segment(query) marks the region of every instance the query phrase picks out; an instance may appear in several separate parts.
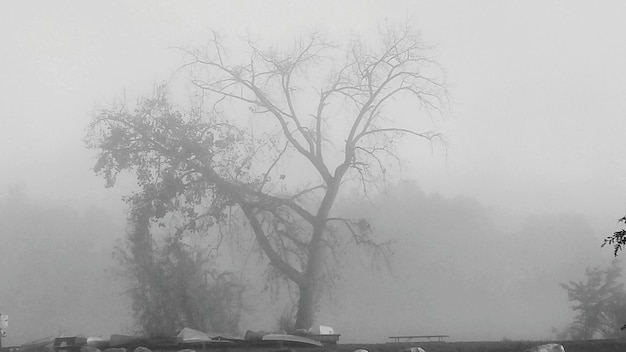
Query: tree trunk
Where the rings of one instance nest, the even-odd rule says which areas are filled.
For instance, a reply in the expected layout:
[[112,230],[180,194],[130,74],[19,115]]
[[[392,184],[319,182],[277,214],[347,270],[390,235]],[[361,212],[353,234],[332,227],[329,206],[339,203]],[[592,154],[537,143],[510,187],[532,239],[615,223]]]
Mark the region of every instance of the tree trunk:
[[314,285],[299,286],[299,291],[298,308],[296,316],[296,321],[294,327],[296,329],[303,329],[307,330],[312,327],[313,323],[315,319],[317,303],[315,297],[317,296],[315,291],[317,284],[312,284]]
[[307,329],[311,328],[314,322],[318,307],[319,300],[321,293],[323,254],[323,235],[325,231],[324,227],[325,221],[319,221],[314,226],[312,239],[309,245],[309,258],[304,275],[305,279],[302,285],[299,285],[299,291],[298,309],[295,326],[296,329]]
[[309,255],[306,269],[304,273],[304,283],[299,285],[300,294],[298,304],[298,311],[296,317],[295,329],[310,329],[315,321],[319,301],[321,294],[323,259],[323,238],[326,232],[326,222],[338,192],[340,181],[346,169],[337,172],[338,175],[328,185],[327,191],[325,196],[321,203],[319,210],[313,225],[313,231],[309,248]]

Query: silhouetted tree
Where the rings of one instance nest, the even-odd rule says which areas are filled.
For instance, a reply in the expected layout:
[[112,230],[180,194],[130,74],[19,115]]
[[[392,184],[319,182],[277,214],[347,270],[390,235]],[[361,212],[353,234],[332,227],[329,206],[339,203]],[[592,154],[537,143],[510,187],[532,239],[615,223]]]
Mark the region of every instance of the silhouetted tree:
[[578,302],[571,308],[578,312],[574,322],[569,328],[570,335],[574,339],[590,339],[597,335],[606,338],[612,338],[618,336],[620,332],[619,326],[626,318],[626,294],[622,283],[617,283],[621,275],[621,270],[616,259],[608,268],[603,270],[596,268],[586,268],[586,282],[575,282],[571,281],[567,284],[560,284],[566,290],[570,301]]
[[[606,238],[605,239],[602,245],[603,248],[607,244],[613,246],[614,252],[614,256],[617,256],[618,254],[626,244],[626,229],[622,229],[613,233],[613,235]],[[626,215],[618,220],[618,222],[622,222],[626,223]],[[626,323],[621,327],[621,330],[626,330]],[[626,304],[626,302],[623,303]]]
[[[610,236],[604,239],[602,246],[603,247],[606,245],[612,245],[614,250],[614,255],[617,256],[619,251],[626,245],[626,229],[622,229],[615,232]],[[626,215],[618,220],[618,222],[622,222],[626,223]]]
[[[356,182],[365,191],[383,179],[390,162],[398,159],[396,146],[401,137],[410,136],[429,141],[440,136],[432,128],[422,128],[415,109],[438,110],[445,106],[446,92],[442,70],[429,55],[429,49],[408,26],[398,30],[382,29],[376,43],[369,46],[357,40],[343,46],[332,45],[318,35],[297,42],[292,50],[261,50],[254,43],[248,42],[248,55],[243,61],[233,62],[216,34],[208,50],[187,51],[192,82],[204,95],[204,109],[196,106],[184,112],[169,101],[165,88],[158,89],[154,98],[145,100],[132,112],[125,107],[101,110],[94,118],[88,142],[101,153],[94,171],[106,177],[108,186],[114,186],[118,172],[132,169],[142,189],[131,199],[133,210],[149,204],[148,218],[161,221],[175,213],[182,232],[203,232],[215,224],[222,225],[243,221],[248,231],[237,230],[238,235],[251,234],[276,275],[297,287],[299,293],[295,329],[311,327],[320,302],[320,295],[329,277],[327,262],[336,247],[351,243],[371,249],[373,255],[385,255],[386,247],[373,240],[371,226],[363,219],[345,219],[333,215],[333,206],[340,190],[349,182]],[[409,111],[390,110],[403,99],[415,103]],[[352,238],[342,239],[336,225],[345,226]]]

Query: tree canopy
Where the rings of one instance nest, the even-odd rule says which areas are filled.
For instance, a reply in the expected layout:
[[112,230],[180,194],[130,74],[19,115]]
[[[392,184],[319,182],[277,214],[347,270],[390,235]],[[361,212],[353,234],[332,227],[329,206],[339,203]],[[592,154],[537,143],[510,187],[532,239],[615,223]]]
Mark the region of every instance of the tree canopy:
[[597,268],[586,268],[586,282],[575,282],[571,281],[567,284],[560,284],[567,292],[570,301],[577,302],[571,308],[578,312],[574,322],[569,329],[572,339],[591,339],[599,335],[604,338],[613,338],[619,336],[621,323],[626,319],[626,294],[622,283],[617,282],[621,276],[621,269],[615,259],[610,266],[604,270]]
[[387,247],[375,240],[371,226],[366,220],[342,218],[333,213],[333,206],[341,189],[351,182],[366,192],[384,180],[389,166],[401,159],[396,146],[403,137],[411,137],[429,142],[440,137],[427,111],[440,111],[446,107],[447,93],[443,71],[433,58],[431,50],[409,26],[398,29],[381,29],[377,40],[355,41],[342,45],[332,44],[318,34],[299,40],[289,49],[261,49],[252,41],[247,42],[245,55],[234,56],[217,33],[204,50],[184,50],[189,60],[185,66],[200,97],[191,107],[184,108],[174,103],[167,86],[157,88],[152,98],[141,100],[134,109],[119,105],[98,111],[90,127],[87,144],[100,153],[94,170],[105,178],[109,187],[114,186],[119,172],[130,171],[136,176],[140,189],[127,199],[131,208],[131,224],[130,237],[135,236],[135,243],[151,240],[150,224],[167,226],[179,235],[205,233],[216,226],[228,227],[232,236],[251,236],[275,274],[298,287],[298,300],[295,329],[306,329],[312,326],[324,287],[333,269],[328,264],[335,249],[350,243],[370,250],[373,256],[386,254]]

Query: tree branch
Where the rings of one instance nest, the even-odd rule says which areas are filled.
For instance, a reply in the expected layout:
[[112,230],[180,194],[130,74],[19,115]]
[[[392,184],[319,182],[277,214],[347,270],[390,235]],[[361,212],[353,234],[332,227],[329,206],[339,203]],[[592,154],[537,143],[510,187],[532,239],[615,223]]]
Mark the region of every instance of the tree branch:
[[249,222],[252,228],[258,243],[270,261],[271,265],[275,267],[292,281],[299,285],[304,284],[305,283],[303,274],[292,267],[279,256],[274,250],[266,236],[260,223],[253,211],[252,207],[244,202],[240,202],[240,206]]

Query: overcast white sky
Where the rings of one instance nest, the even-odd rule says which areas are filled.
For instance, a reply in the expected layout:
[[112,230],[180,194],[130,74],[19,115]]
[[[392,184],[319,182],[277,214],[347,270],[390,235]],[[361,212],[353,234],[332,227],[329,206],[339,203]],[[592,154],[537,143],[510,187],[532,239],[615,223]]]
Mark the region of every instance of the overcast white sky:
[[413,162],[404,176],[417,179],[427,191],[474,196],[488,206],[528,211],[570,211],[588,214],[605,214],[611,220],[626,210],[626,165],[620,157],[626,146],[623,136],[626,127],[626,25],[621,16],[626,6],[622,2],[532,1],[389,1],[3,1],[0,13],[0,30],[3,50],[0,59],[0,161],[0,188],[4,193],[9,185],[21,185],[30,195],[69,199],[103,195],[102,182],[90,172],[94,156],[82,148],[84,131],[94,107],[106,105],[125,92],[130,97],[150,93],[153,83],[167,79],[183,58],[170,47],[206,44],[209,28],[237,36],[252,35],[277,41],[320,29],[338,38],[372,33],[378,24],[412,19],[427,41],[438,44],[437,52],[452,85],[453,110],[442,127],[449,141],[448,152],[406,153]]

